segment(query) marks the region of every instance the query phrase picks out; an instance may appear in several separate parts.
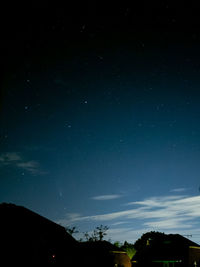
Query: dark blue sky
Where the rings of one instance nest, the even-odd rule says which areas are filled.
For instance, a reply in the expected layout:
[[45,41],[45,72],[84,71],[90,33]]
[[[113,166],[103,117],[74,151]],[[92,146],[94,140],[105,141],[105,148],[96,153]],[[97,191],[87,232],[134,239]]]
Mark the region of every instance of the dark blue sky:
[[152,230],[185,234],[193,234],[194,240],[198,242],[198,229],[200,201],[199,191],[200,155],[200,82],[199,77],[200,71],[199,56],[200,34],[195,19],[186,27],[181,17],[168,11],[169,5],[165,4],[160,10],[167,16],[159,16],[154,9],[153,17],[138,13],[135,18],[132,7],[119,8],[112,13],[95,15],[96,9],[88,16],[69,15],[60,10],[33,9],[38,16],[25,14],[21,17],[16,15],[6,22],[5,33],[3,37],[5,70],[1,93],[1,118],[0,139],[1,143],[0,166],[0,202],[10,202],[25,206],[63,225],[76,225],[80,231],[90,231],[98,224],[107,224],[110,228],[110,237],[114,240],[128,240],[133,242],[145,231]]

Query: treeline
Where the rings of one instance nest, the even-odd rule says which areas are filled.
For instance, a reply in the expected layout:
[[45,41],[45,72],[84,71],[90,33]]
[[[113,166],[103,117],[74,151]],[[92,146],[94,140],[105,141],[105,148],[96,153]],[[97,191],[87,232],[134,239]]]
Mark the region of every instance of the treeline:
[[[104,225],[99,225],[101,226],[97,226],[92,232],[85,232],[83,233],[83,237],[78,240],[80,242],[96,242],[103,241],[105,236],[107,235],[107,231],[109,230],[109,227]],[[134,244],[124,241],[124,243],[117,241],[112,244],[122,251],[126,252],[130,259],[135,255],[136,251]],[[65,227],[67,233],[68,233],[73,236],[75,234],[79,233],[78,228],[74,226],[72,227]],[[111,242],[110,239],[109,242]]]

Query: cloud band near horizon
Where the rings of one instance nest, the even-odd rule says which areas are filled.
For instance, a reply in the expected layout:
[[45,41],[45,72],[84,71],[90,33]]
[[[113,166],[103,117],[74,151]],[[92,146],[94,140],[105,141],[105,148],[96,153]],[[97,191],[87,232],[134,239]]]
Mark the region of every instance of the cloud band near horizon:
[[68,217],[59,221],[59,223],[64,224],[68,223],[68,224],[77,222],[90,221],[98,222],[115,223],[119,221],[125,223],[132,220],[140,220],[142,227],[147,228],[145,227],[152,228],[157,230],[176,229],[189,229],[196,225],[196,220],[200,218],[200,196],[194,196],[172,195],[174,196],[153,197],[139,201],[128,203],[123,206],[135,206],[131,209],[125,209],[121,211],[118,211],[104,214],[87,216],[76,215],[76,216],[72,218]]

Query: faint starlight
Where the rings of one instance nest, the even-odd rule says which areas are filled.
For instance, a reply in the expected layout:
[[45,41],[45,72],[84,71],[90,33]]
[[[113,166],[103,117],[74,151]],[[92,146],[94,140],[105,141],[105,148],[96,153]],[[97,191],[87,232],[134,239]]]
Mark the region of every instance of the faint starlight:
[[68,124],[65,124],[64,127],[69,129],[72,128],[72,125]]
[[85,24],[81,26],[81,28],[80,32],[83,32],[85,29],[86,25]]
[[98,58],[101,60],[103,60],[103,57],[99,55]]

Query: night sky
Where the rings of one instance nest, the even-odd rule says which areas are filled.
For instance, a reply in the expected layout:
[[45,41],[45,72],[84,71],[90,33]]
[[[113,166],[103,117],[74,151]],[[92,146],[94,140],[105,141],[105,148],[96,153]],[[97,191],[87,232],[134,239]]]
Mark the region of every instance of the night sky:
[[158,6],[132,7],[128,6],[101,7],[94,5],[63,8],[46,5],[38,7],[34,6],[21,8],[9,7],[5,8],[1,34],[1,64],[3,68],[1,83],[0,116],[0,201],[22,205],[62,225],[76,226],[80,232],[90,231],[101,224],[109,226],[109,239],[134,242],[146,231],[157,231],[190,235],[190,239],[200,243],[200,176],[200,26],[196,7],[171,6],[167,1],[162,1]]

